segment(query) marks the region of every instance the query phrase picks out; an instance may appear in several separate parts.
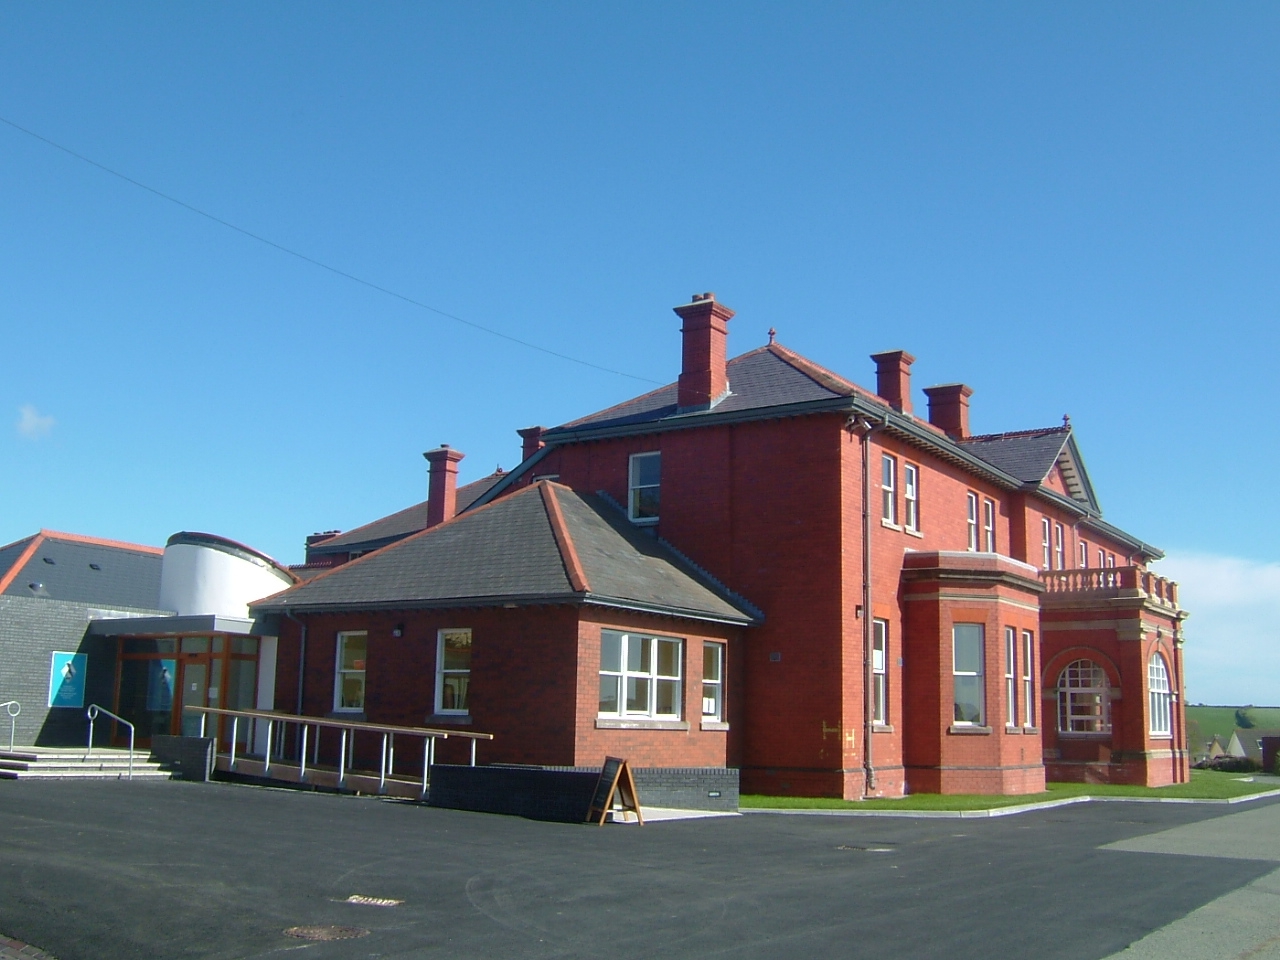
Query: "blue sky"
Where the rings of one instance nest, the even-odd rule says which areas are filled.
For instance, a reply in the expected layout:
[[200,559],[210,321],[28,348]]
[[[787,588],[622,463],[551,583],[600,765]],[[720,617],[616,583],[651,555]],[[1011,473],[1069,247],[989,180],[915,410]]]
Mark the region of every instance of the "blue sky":
[[[319,268],[209,221],[0,123],[0,418],[1,543],[45,527],[156,544],[178,529],[217,531],[293,563],[312,530],[352,527],[426,497],[425,450],[444,441],[465,451],[463,482],[519,461],[518,427],[561,422],[675,378],[680,356],[674,305],[708,289],[733,308],[731,352],[758,347],[772,325],[784,344],[867,385],[875,383],[868,353],[900,347],[915,353],[914,384],[970,383],[976,433],[1052,425],[1069,412],[1108,519],[1170,552],[1161,571],[1184,579],[1191,700],[1280,702],[1280,644],[1264,610],[1280,593],[1276,532],[1277,307],[1280,303],[1280,13],[1274,5],[1104,4],[702,4],[130,4],[0,5],[0,117],[280,245],[450,314],[627,376],[572,363],[502,340]],[[1242,622],[1239,578],[1254,577],[1267,602]]]

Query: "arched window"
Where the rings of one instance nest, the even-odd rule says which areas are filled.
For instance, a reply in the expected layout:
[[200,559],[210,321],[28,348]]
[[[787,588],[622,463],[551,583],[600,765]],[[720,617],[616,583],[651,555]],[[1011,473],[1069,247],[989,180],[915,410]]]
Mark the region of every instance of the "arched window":
[[1171,692],[1167,667],[1163,657],[1158,652],[1151,656],[1148,666],[1149,711],[1150,719],[1150,734],[1158,736],[1171,736]]
[[1080,659],[1069,664],[1061,673],[1058,680],[1058,730],[1063,733],[1109,734],[1111,730],[1109,681],[1104,670],[1094,662],[1086,659]]

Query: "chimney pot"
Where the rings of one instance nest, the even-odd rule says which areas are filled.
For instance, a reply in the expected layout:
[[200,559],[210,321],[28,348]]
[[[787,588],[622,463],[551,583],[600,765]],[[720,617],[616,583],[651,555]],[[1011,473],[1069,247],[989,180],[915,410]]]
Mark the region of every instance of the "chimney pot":
[[522,460],[527,460],[545,446],[542,436],[545,428],[541,426],[535,426],[517,430],[518,435],[522,438],[523,443],[522,454]]
[[969,421],[969,398],[973,392],[972,388],[960,383],[956,383],[925,388],[924,392],[928,398],[929,410],[929,422],[943,430],[953,439],[963,439],[970,436]]
[[453,518],[456,512],[456,493],[457,463],[466,456],[446,444],[442,444],[439,448],[425,452],[422,456],[429,461],[429,492],[426,527],[430,528]]
[[691,303],[673,308],[683,322],[682,370],[678,383],[678,407],[682,409],[709,409],[729,393],[727,370],[727,324],[735,312],[715,301],[713,292],[693,296]]
[[877,394],[899,412],[910,414],[912,410],[910,394],[910,367],[915,361],[915,357],[903,350],[896,350],[871,355],[871,359],[876,363],[877,385]]

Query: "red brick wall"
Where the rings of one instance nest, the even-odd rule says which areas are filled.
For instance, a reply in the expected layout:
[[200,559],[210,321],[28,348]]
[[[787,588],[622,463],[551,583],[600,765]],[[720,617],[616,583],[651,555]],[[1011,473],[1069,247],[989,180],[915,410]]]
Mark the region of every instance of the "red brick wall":
[[[648,617],[599,608],[584,608],[578,631],[577,690],[575,728],[575,765],[599,766],[605,756],[622,757],[638,767],[726,766],[729,762],[729,738],[740,716],[741,685],[738,676],[739,629],[659,617]],[[681,725],[658,729],[618,729],[599,725],[611,722],[598,720],[601,631],[608,629],[684,639],[684,696]],[[701,720],[701,698],[704,642],[723,642],[729,655],[725,671],[725,704],[729,729],[704,729]]]

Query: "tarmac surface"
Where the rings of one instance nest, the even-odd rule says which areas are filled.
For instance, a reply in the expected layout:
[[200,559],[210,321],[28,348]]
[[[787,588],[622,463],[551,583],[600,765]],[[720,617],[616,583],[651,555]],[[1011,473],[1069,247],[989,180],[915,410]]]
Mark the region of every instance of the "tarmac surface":
[[[759,815],[659,822],[640,827],[565,825],[428,808],[411,804],[224,784],[20,781],[0,783],[0,934],[67,960],[269,957],[300,951],[306,958],[873,958],[1147,958],[1268,960],[1280,954],[1280,800],[1227,807],[1175,804],[1090,803],[988,820],[923,820]],[[313,941],[286,936],[285,929],[327,926],[369,931],[356,939]]]

